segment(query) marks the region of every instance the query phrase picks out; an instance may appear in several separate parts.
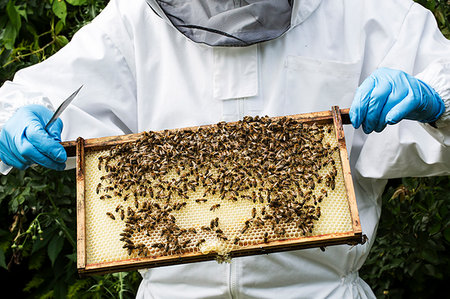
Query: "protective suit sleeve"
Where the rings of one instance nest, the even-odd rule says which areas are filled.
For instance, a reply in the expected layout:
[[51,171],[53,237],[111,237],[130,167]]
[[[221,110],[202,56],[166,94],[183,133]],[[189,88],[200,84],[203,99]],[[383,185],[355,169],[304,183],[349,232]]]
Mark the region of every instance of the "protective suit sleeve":
[[444,112],[441,116],[436,122],[436,127],[441,128],[450,125],[450,59],[441,59],[434,62],[427,67],[423,72],[419,73],[416,77],[421,80],[428,83],[439,95],[444,102],[446,108]]
[[391,48],[386,54],[379,66],[402,70],[416,77],[432,87],[439,95],[444,102],[446,109],[437,122],[437,129],[428,124],[422,124],[416,121],[403,120],[397,125],[387,126],[383,132],[363,136],[363,131],[358,131],[354,134],[357,141],[363,144],[356,165],[356,169],[363,177],[378,178],[391,178],[417,176],[446,175],[450,173],[450,128],[448,124],[450,79],[450,43],[439,30],[434,17],[431,12],[417,4],[413,4],[405,18],[398,34]]
[[425,130],[441,143],[446,146],[450,145],[450,69],[450,59],[442,59],[433,62],[422,72],[417,75],[416,77],[421,80],[428,83],[439,94],[445,105],[445,110],[441,117],[436,121],[434,126],[427,124],[422,124]]
[[[49,99],[39,92],[28,89],[26,86],[18,86],[18,84],[8,81],[3,84],[2,88],[0,88],[0,133],[4,125],[12,116],[19,108],[30,105],[39,105],[43,106],[52,111],[55,109]],[[12,168],[6,164],[0,158],[0,173],[5,175],[9,173]]]
[[18,84],[9,81],[4,83],[4,84],[0,90],[0,131],[8,119],[21,107],[34,104],[43,106],[50,110],[54,111],[54,108],[50,100],[39,92],[34,91],[30,90],[25,87],[18,86]]
[[74,140],[78,137],[88,138],[126,134],[135,132],[137,127],[136,106],[136,87],[133,66],[129,63],[134,60],[131,53],[125,45],[133,44],[123,22],[123,15],[118,6],[118,1],[112,0],[99,16],[76,33],[69,44],[43,62],[24,69],[16,73],[13,82],[6,82],[0,89],[0,107],[7,107],[4,113],[0,114],[0,127],[18,107],[30,104],[41,104],[56,107],[72,92],[77,89],[80,85],[84,85],[83,89],[61,116],[64,126],[62,134],[62,140]]

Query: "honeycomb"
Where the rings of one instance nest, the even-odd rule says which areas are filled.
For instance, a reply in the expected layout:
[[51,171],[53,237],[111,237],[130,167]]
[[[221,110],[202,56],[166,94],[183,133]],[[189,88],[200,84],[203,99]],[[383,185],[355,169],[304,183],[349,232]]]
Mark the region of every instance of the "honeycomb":
[[[284,133],[284,128],[269,138],[279,138],[278,142],[293,136],[308,154],[308,159],[319,165],[314,172],[305,172],[302,179],[292,180],[278,180],[284,187],[278,190],[274,185],[279,184],[271,180],[270,175],[252,184],[253,177],[249,175],[241,180],[249,181],[246,188],[223,187],[221,192],[211,192],[211,186],[217,186],[232,166],[226,157],[248,150],[239,143],[239,151],[232,151],[222,156],[226,159],[219,164],[206,160],[203,167],[195,164],[202,151],[195,152],[196,156],[188,157],[189,165],[180,165],[181,158],[176,155],[166,163],[155,168],[153,164],[144,166],[134,165],[132,169],[128,162],[132,151],[142,153],[143,157],[148,157],[165,148],[176,152],[176,147],[183,139],[177,139],[175,143],[165,142],[158,145],[156,141],[165,136],[184,136],[167,131],[147,134],[146,138],[153,136],[153,143],[142,146],[143,143],[86,151],[85,160],[85,210],[86,232],[86,264],[96,264],[144,257],[179,256],[186,253],[196,253],[200,254],[215,253],[220,257],[226,257],[229,252],[259,244],[269,244],[273,241],[298,239],[308,237],[352,231],[352,223],[333,124],[299,123],[283,118],[273,127],[285,128],[299,126],[301,133]],[[267,126],[276,121],[266,118],[247,118],[233,125],[221,123],[210,127],[217,129],[206,140],[199,137],[204,131],[192,129],[187,134],[199,142],[206,142],[206,152],[221,145],[232,144],[238,136],[221,137],[230,125],[232,133],[244,124],[251,129]],[[314,154],[314,144],[328,149],[328,154],[322,158]],[[177,181],[186,190],[170,193],[168,185],[175,186]],[[261,146],[258,142],[267,131],[262,130],[261,135],[247,142]],[[296,205],[299,215],[290,215],[287,209]],[[254,151],[262,156],[262,164],[266,160],[262,148],[258,148]],[[121,186],[117,179],[109,179],[113,174],[116,178],[124,175]],[[265,190],[263,181],[275,188]],[[332,182],[325,179],[330,173],[334,173]],[[258,174],[257,165],[252,174]],[[294,155],[303,155],[300,150]],[[287,155],[282,160],[291,160]],[[315,137],[307,136],[311,131]],[[289,194],[289,201],[284,194]],[[219,139],[219,144],[213,143]]]

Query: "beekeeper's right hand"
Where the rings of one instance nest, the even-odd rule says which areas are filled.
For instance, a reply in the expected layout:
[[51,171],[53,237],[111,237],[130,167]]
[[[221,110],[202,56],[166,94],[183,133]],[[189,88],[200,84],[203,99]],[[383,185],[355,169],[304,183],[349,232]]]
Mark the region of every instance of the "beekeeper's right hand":
[[37,164],[57,170],[63,170],[67,159],[67,155],[64,147],[60,144],[63,125],[62,121],[58,119],[49,127],[47,132],[44,128],[54,113],[42,105],[28,105],[18,109],[13,115],[5,124],[0,132],[0,160],[4,163],[22,170],[27,168],[32,164]]

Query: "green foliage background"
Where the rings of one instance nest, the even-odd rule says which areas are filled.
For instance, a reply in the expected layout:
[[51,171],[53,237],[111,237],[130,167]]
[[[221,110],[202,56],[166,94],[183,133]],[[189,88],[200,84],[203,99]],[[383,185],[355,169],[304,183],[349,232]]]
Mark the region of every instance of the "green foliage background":
[[[76,260],[75,229],[76,225],[75,196],[75,175],[73,171],[57,172],[39,167],[21,171],[15,170],[7,176],[0,176],[0,280],[17,294],[21,292],[21,297],[40,298],[100,298],[107,297],[130,298],[135,296],[141,278],[136,271],[81,278],[76,274]],[[445,290],[450,270],[450,182],[449,177],[409,178],[390,181],[383,198],[384,205],[377,239],[370,255],[360,274],[371,286],[379,298],[426,298],[438,295],[440,290]],[[76,31],[98,14],[108,1],[80,0],[0,0],[0,82],[10,79],[17,70],[44,60],[65,45]],[[432,10],[444,35],[450,39],[450,1],[438,0],[418,0],[419,3]]]

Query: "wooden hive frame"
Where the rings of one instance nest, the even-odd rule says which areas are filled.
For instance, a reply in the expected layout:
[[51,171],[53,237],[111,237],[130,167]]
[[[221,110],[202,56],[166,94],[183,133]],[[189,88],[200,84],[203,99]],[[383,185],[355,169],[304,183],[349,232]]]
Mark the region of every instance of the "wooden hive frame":
[[[77,267],[80,275],[93,274],[98,274],[147,268],[211,260],[217,257],[216,253],[204,254],[197,252],[192,252],[165,256],[132,258],[123,260],[93,264],[87,264],[86,249],[86,224],[85,201],[85,152],[91,150],[99,150],[120,144],[135,141],[140,137],[141,133],[128,135],[88,139],[79,138],[75,141],[63,142],[69,156],[76,156],[77,202]],[[341,163],[351,220],[352,229],[347,232],[312,236],[275,241],[265,244],[250,245],[239,249],[233,250],[228,254],[231,258],[235,257],[262,254],[315,247],[322,247],[341,244],[348,244],[352,245],[362,243],[363,239],[358,212],[344,136],[343,124],[349,124],[349,110],[335,106],[329,111],[292,115],[288,117],[307,123],[325,123],[334,125]]]

